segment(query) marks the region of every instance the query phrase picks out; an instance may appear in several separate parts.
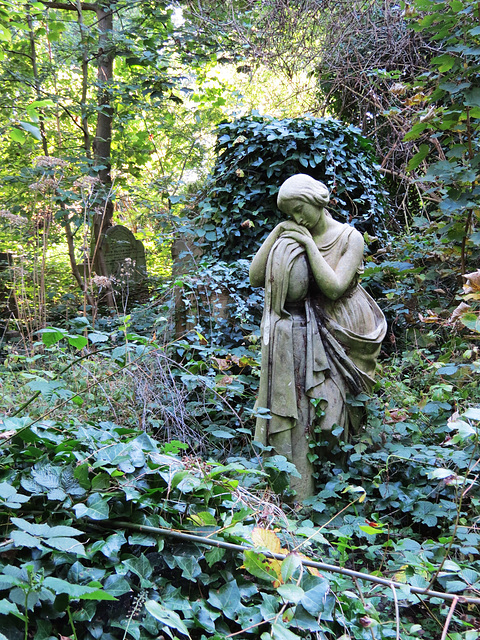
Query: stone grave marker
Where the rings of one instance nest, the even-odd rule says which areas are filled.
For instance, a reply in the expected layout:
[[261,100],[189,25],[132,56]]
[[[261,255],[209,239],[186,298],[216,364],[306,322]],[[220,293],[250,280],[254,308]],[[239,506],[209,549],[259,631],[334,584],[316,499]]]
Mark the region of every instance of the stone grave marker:
[[136,239],[133,233],[127,228],[121,225],[115,225],[106,231],[104,243],[104,250],[105,264],[107,269],[108,275],[113,277],[119,284],[123,281],[136,284],[142,281],[146,275],[146,262],[144,245],[141,241]]

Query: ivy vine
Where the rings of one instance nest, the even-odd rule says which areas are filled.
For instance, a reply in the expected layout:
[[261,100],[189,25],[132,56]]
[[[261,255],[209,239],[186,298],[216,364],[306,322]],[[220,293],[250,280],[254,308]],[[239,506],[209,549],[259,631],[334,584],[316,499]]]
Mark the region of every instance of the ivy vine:
[[376,167],[371,143],[361,135],[359,129],[336,120],[307,117],[294,119],[277,119],[256,114],[243,117],[234,121],[221,123],[217,129],[216,160],[207,188],[207,195],[199,205],[196,229],[197,240],[203,244],[205,252],[227,261],[245,258],[254,252],[266,235],[283,217],[276,207],[276,195],[281,184],[289,177],[297,173],[306,173],[326,184],[331,192],[330,210],[336,218],[377,234],[380,229],[384,229],[387,215],[386,194]]

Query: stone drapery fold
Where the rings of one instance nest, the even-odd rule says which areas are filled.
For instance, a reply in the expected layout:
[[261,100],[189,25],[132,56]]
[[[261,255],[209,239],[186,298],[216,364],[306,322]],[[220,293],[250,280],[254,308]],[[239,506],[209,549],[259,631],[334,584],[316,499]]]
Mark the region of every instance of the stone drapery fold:
[[[337,425],[343,427],[345,436],[349,430],[349,412],[345,402],[347,394],[355,395],[371,389],[376,360],[386,331],[386,321],[377,304],[355,280],[344,295],[337,301],[328,300],[307,276],[304,283],[296,283],[304,292],[300,300],[288,301],[289,286],[293,266],[296,260],[306,260],[304,248],[285,231],[277,240],[271,250],[267,261],[265,283],[265,304],[261,327],[262,337],[262,361],[259,394],[256,407],[268,409],[271,418],[257,417],[255,440],[265,445],[269,445],[269,436],[294,429],[297,420],[299,398],[302,394],[311,399],[321,399],[328,403],[342,403],[343,408],[337,417]],[[331,243],[318,248],[321,254],[333,269],[347,249],[349,238],[354,229],[345,224]],[[301,376],[297,372],[293,332],[297,330],[299,316],[306,332],[306,353],[301,355],[304,368]],[[333,424],[321,424],[321,429],[332,430]],[[298,381],[301,377],[305,381],[300,389]],[[304,431],[308,434],[311,424],[307,424]],[[289,450],[295,449],[293,443]]]

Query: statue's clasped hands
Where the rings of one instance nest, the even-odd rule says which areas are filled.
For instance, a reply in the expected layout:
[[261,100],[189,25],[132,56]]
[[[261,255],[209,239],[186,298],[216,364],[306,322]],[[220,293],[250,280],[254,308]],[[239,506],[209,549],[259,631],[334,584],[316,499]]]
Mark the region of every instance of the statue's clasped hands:
[[285,236],[294,240],[305,247],[314,242],[313,238],[309,230],[305,227],[290,220],[279,223],[275,229],[278,235],[277,237]]

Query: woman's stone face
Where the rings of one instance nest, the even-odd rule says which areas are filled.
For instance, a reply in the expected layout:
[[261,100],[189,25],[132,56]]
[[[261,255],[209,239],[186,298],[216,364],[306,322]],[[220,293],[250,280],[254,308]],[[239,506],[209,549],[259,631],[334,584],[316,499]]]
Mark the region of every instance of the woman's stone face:
[[311,229],[315,227],[319,220],[322,212],[321,208],[314,205],[295,198],[293,198],[285,202],[283,209],[286,214],[293,218],[295,222],[309,229]]

